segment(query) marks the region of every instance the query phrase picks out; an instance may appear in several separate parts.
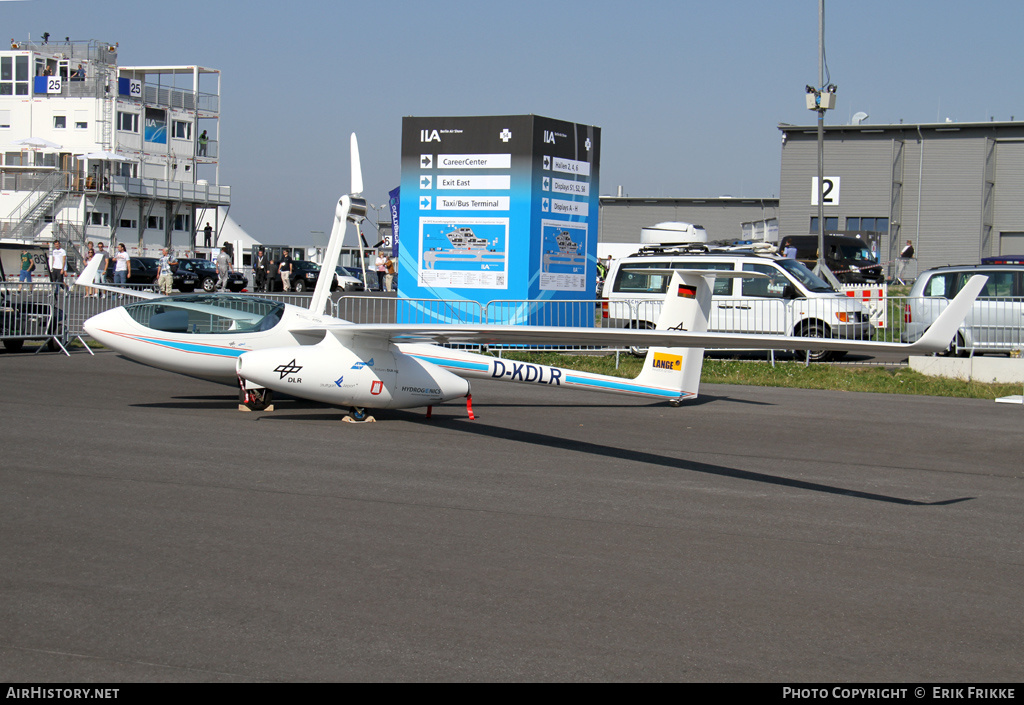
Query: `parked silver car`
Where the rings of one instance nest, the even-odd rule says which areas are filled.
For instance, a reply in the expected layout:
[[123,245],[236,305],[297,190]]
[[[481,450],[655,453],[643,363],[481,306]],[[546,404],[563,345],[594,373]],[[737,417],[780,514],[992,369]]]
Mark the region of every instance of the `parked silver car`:
[[1008,353],[1021,348],[1024,322],[1024,265],[973,265],[947,266],[930,269],[919,275],[908,296],[904,312],[904,329],[901,337],[904,342],[916,342],[972,275],[979,274],[987,276],[988,280],[946,354],[961,355],[988,353]]

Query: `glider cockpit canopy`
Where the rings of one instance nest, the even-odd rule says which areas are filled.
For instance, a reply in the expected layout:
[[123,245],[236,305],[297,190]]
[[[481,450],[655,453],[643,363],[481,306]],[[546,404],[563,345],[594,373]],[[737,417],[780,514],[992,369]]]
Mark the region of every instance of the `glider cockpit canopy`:
[[245,296],[199,294],[152,299],[125,306],[127,313],[138,323],[154,330],[177,333],[210,334],[231,334],[266,331],[277,325],[281,320],[285,307],[282,303],[270,300]]

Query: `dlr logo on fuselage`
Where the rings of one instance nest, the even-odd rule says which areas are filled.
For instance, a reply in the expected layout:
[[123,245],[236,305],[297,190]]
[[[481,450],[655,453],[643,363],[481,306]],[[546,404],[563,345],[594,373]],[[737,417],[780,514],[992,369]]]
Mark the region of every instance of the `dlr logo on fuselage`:
[[527,363],[505,362],[495,359],[491,377],[510,381],[529,382],[561,386],[562,370],[555,368],[540,366]]
[[425,142],[436,141],[440,142],[439,134],[437,130],[432,130],[422,129],[420,132],[420,136],[421,142]]

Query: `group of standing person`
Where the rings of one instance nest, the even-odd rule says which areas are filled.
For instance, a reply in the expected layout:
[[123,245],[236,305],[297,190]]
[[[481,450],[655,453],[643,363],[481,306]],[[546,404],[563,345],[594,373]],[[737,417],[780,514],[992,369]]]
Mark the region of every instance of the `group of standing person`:
[[377,278],[377,290],[382,291],[390,291],[394,290],[394,281],[397,275],[397,268],[396,261],[387,254],[384,250],[380,250],[375,260],[375,267]]
[[[114,261],[113,284],[126,284],[131,271],[131,260],[123,243],[118,244],[116,252],[112,257],[102,241],[95,245],[90,240],[86,244],[85,261],[90,264],[95,257],[101,259],[94,281],[97,284],[110,284],[109,270],[111,261]],[[54,285],[54,297],[65,285],[65,280],[68,270],[68,255],[59,240],[55,240],[47,258],[50,282]],[[20,262],[19,284],[32,283],[32,273],[36,268],[34,257],[26,250],[22,250]],[[86,297],[99,298],[104,296],[97,290],[87,286]],[[163,253],[167,255],[166,248]]]
[[[89,240],[84,260],[89,264],[96,257],[101,258],[95,279],[95,284],[109,284],[111,272],[114,285],[125,285],[131,274],[131,258],[124,243],[118,243],[115,254],[108,252],[103,241],[95,245]],[[294,262],[288,249],[284,249],[280,260],[275,262],[272,255],[261,246],[253,263],[255,292],[273,292],[275,279],[280,278],[284,292],[292,291],[291,277],[295,270]],[[367,282],[368,288],[384,291],[395,291],[397,276],[397,262],[385,250],[379,250],[375,260],[376,288]],[[48,256],[49,274],[50,280],[54,285],[54,296],[63,287],[68,263],[67,252],[56,239]],[[178,261],[168,248],[163,248],[158,261],[157,285],[162,293],[169,295],[173,288],[173,273]],[[231,260],[227,246],[221,248],[216,260],[216,267],[218,274],[218,291],[226,291],[231,268]],[[21,253],[19,283],[32,283],[32,273],[36,267],[33,257],[26,249]],[[103,294],[95,289],[87,288],[86,296],[103,298]]]
[[259,247],[253,266],[255,292],[273,292],[275,279],[279,277],[282,283],[282,290],[286,292],[291,291],[291,277],[295,270],[294,261],[291,257],[288,249],[283,249],[280,261],[275,262],[272,255],[266,251],[263,247]]

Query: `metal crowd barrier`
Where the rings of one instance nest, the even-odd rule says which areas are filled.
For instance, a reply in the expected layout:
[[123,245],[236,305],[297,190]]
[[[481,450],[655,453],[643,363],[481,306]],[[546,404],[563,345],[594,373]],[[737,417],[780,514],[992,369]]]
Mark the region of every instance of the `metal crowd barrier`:
[[477,302],[461,300],[455,301],[424,299],[401,299],[393,297],[355,296],[342,296],[335,303],[333,309],[335,317],[355,323],[393,323],[399,321],[415,324],[442,321],[446,323],[479,324],[487,322],[482,306]]
[[[438,322],[474,324],[497,323],[520,323],[534,325],[592,325],[600,328],[653,327],[660,312],[661,302],[641,300],[627,301],[581,300],[566,301],[494,300],[482,305],[473,301],[453,301],[343,295],[330,305],[328,313],[353,323]],[[0,340],[8,350],[20,349],[26,341],[65,351],[69,342],[85,336],[83,323],[93,315],[131,301],[132,296],[106,293],[83,287],[45,283],[20,284],[8,281],[0,283]],[[978,300],[954,343],[954,353],[967,355],[985,352],[1019,354],[1024,344],[1024,298],[983,298]],[[725,332],[790,334],[796,322],[796,311],[809,318],[835,317],[836,309],[808,298],[789,303],[782,300],[748,301],[740,299],[714,299],[710,329]],[[873,303],[867,329],[875,341],[913,342],[948,302],[943,298],[886,297]],[[278,293],[257,295],[299,306],[308,306],[310,295]],[[584,346],[529,346],[537,350],[622,352],[624,348],[596,348]],[[153,286],[128,287],[151,291]],[[524,346],[507,346],[520,351]]]
[[6,350],[16,352],[21,350],[25,342],[37,342],[41,345],[36,352],[45,348],[67,352],[67,344],[71,337],[66,311],[67,289],[58,285],[47,283],[20,283],[3,282],[0,286],[0,337]]

